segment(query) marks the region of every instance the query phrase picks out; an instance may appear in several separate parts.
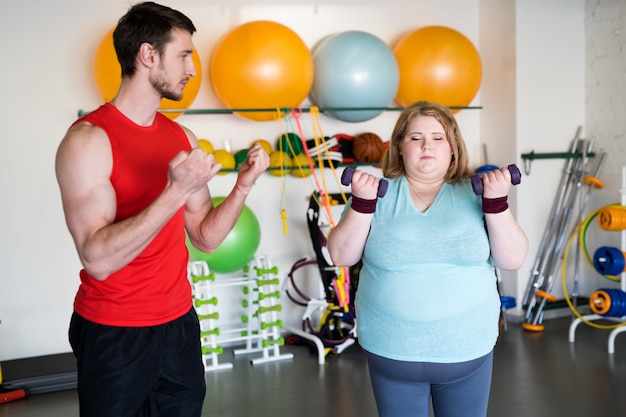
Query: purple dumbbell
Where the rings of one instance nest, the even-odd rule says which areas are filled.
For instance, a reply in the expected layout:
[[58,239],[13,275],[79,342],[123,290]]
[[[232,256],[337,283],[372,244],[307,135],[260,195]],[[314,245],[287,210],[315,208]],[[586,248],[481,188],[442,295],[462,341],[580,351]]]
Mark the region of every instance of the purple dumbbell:
[[[475,175],[471,177],[471,181],[473,190],[476,195],[482,195],[484,190],[483,187],[482,177],[479,175]],[[511,175],[511,183],[514,185],[518,185],[521,181],[521,173],[519,169],[515,164],[510,164],[508,168]]]
[[[341,178],[341,183],[345,186],[350,185],[354,171],[354,168],[350,167],[346,167],[343,172]],[[388,182],[384,179],[379,180],[378,197],[382,198],[386,194],[388,187]]]

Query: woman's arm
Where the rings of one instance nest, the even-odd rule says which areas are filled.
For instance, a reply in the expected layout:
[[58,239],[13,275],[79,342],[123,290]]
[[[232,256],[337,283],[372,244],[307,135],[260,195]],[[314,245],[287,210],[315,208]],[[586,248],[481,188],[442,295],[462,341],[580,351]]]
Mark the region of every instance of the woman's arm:
[[[506,210],[496,213],[485,213],[486,221],[490,244],[492,258],[496,266],[501,269],[508,270],[517,270],[521,268],[526,258],[528,251],[528,240],[526,235],[517,222],[509,208],[504,209]],[[500,168],[502,169],[488,172],[482,175],[484,190],[483,199],[493,199],[507,196],[511,186],[511,178],[508,168]],[[482,204],[484,209],[485,203]]]
[[329,235],[328,239],[327,248],[333,262],[336,266],[351,266],[357,263],[361,259],[370,228],[373,213],[365,213],[355,210],[358,205],[354,203],[354,198],[372,201],[377,199],[379,180],[374,176],[355,169],[352,178],[352,190],[353,200],[350,208],[344,215],[340,221],[333,229]]

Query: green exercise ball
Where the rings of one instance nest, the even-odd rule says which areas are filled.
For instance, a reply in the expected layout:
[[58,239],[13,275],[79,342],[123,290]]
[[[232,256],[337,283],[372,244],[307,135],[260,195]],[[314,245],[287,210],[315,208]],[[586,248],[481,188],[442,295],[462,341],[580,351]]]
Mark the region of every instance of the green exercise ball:
[[300,137],[294,133],[291,132],[283,134],[279,137],[278,144],[276,149],[281,150],[287,153],[291,158],[303,152],[304,150],[302,141]]
[[[190,261],[206,261],[211,271],[217,273],[231,273],[243,269],[254,256],[260,243],[260,225],[257,218],[250,208],[244,205],[242,212],[234,227],[216,250],[210,254],[201,251],[193,246],[187,237],[187,244]],[[213,202],[215,207],[224,201],[225,197],[214,197]]]

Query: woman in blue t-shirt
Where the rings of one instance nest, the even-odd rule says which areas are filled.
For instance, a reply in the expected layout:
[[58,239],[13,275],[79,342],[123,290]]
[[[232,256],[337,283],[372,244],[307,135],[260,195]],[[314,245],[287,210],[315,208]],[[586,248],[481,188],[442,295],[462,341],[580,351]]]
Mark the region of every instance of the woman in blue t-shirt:
[[481,198],[472,191],[466,148],[455,118],[446,106],[422,101],[403,109],[393,131],[391,141],[382,163],[383,175],[389,183],[385,198],[377,199],[379,179],[358,169],[352,176],[352,197],[339,222],[328,238],[328,249],[335,265],[348,266],[363,261],[356,298],[359,341],[367,355],[372,384],[380,417],[428,416],[431,398],[436,417],[486,416],[491,381],[493,349],[497,339],[500,302],[494,269],[517,270],[523,265],[528,249],[528,240],[508,208],[507,195],[511,186],[511,173],[505,168],[482,174],[483,194]]

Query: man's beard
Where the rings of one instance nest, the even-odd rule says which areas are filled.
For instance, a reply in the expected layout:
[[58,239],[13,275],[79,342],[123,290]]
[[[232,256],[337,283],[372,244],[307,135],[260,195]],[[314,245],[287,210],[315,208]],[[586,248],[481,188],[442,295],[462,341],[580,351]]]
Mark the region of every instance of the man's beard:
[[151,83],[156,91],[164,98],[175,101],[180,101],[183,97],[183,93],[174,91],[170,89],[165,81],[159,77]]

